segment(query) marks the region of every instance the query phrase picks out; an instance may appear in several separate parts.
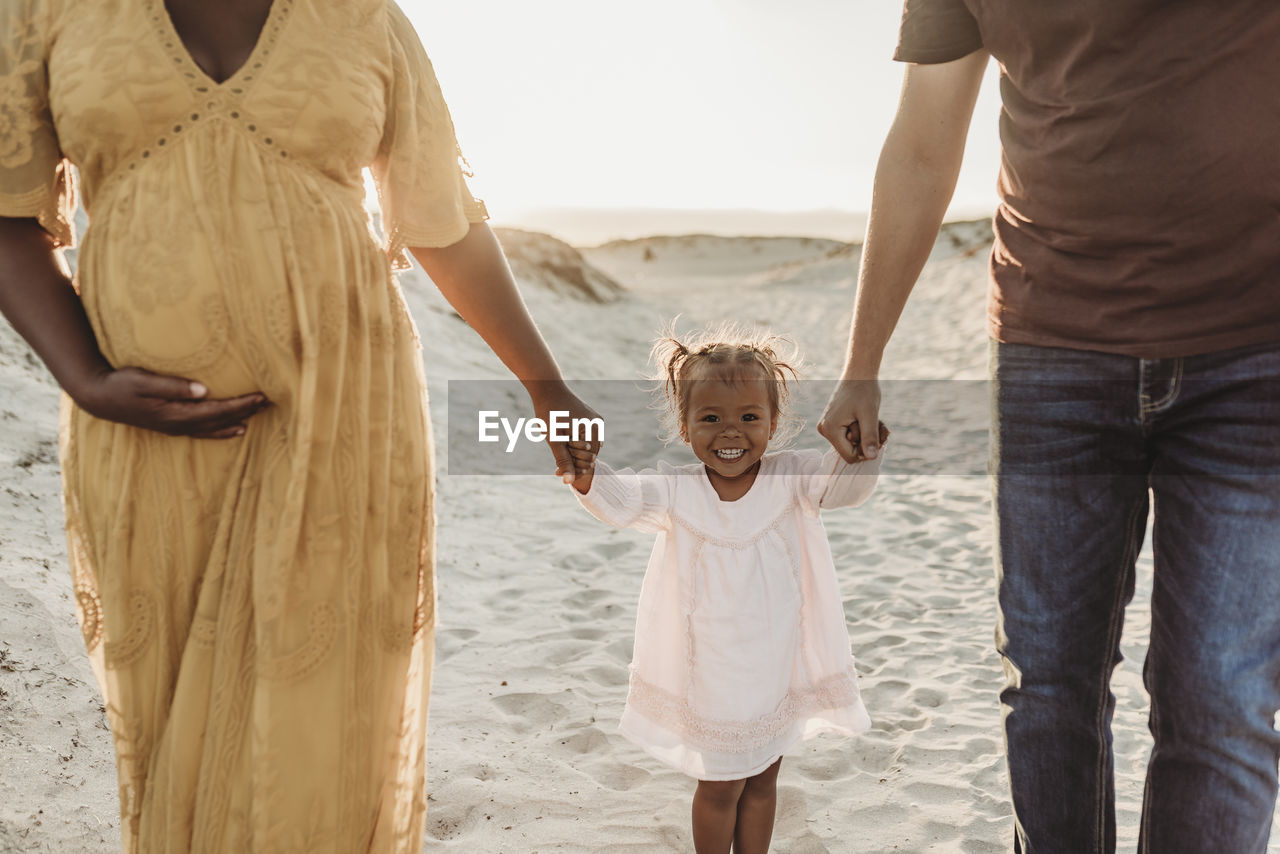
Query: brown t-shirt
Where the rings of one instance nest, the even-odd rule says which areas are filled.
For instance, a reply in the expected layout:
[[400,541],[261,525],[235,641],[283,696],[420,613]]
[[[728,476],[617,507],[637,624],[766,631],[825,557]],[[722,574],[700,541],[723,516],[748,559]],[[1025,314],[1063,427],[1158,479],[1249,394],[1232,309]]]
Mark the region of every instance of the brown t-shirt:
[[991,332],[1000,341],[1079,348],[1150,358],[1182,356],[1280,340],[1280,1],[1260,0],[1213,3],[1196,0],[1073,0],[1069,2],[1021,2],[1017,0],[906,0],[896,60],[919,63],[946,63],[984,47],[1000,62],[1002,163],[992,259]]

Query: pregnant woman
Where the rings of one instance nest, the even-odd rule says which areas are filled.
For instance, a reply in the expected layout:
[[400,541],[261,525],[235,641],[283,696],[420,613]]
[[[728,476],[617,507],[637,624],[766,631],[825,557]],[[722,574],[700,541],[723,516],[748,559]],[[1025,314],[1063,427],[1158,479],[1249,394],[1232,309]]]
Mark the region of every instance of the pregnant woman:
[[[392,274],[413,253],[461,314],[527,386],[539,416],[553,409],[594,414],[569,392],[514,287],[504,259],[462,177],[452,124],[430,64],[404,13],[387,0],[243,0],[216,5],[192,0],[0,0],[0,307],[65,388],[62,451],[70,557],[80,624],[106,706],[116,750],[126,852],[420,852],[424,827],[425,734],[434,618],[431,446],[419,342]],[[72,163],[77,167],[89,220],[74,290],[56,250],[71,243]],[[377,178],[385,239],[379,246],[363,206],[363,168]]]

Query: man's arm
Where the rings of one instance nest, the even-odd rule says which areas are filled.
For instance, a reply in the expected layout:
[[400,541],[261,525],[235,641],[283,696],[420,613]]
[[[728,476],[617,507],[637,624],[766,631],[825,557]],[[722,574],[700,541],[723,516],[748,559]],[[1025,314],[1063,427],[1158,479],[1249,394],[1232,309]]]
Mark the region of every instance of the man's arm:
[[[434,283],[458,313],[480,336],[502,362],[526,387],[538,417],[546,421],[551,411],[568,411],[570,418],[598,418],[598,414],[568,390],[553,356],[528,312],[497,239],[486,223],[474,223],[462,241],[443,248],[414,247],[410,250]],[[550,443],[560,474],[571,475],[575,469],[566,443]]]
[[[989,55],[982,50],[957,60],[937,65],[908,65],[898,109],[878,161],[867,233],[863,248],[849,344],[841,378],[818,425],[819,431],[848,462],[876,457],[880,396],[878,377],[882,355],[908,297],[930,253],[955,188],[972,114]],[[872,437],[858,446],[860,436]]]

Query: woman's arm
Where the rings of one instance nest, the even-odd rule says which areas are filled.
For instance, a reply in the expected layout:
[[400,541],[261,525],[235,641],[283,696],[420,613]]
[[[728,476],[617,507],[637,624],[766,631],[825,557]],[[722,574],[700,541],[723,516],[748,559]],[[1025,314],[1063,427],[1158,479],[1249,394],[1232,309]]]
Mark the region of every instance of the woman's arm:
[[177,377],[159,375],[137,368],[114,369],[102,355],[82,304],[47,232],[33,219],[0,217],[0,311],[29,343],[65,391],[84,409],[96,417],[171,434],[207,438],[226,438],[244,433],[244,421],[268,403],[261,393],[217,400],[204,400],[207,390],[199,384]]
[[[551,411],[567,411],[570,418],[595,418],[600,417],[569,390],[551,353],[527,309],[497,239],[486,223],[473,223],[465,237],[457,243],[441,248],[414,247],[410,250],[438,288],[458,313],[480,336],[504,364],[524,385],[530,396],[536,415],[546,422]],[[573,472],[573,466],[566,443],[549,442],[560,473]]]
[[878,376],[882,355],[908,297],[932,249],[959,175],[970,120],[988,60],[987,51],[978,51],[956,61],[934,65],[910,65],[906,68],[900,103],[877,165],[870,216],[863,248],[849,344],[841,378],[818,425],[818,430],[848,462],[877,456],[877,442],[862,442],[861,453],[847,434],[876,437],[880,403]]

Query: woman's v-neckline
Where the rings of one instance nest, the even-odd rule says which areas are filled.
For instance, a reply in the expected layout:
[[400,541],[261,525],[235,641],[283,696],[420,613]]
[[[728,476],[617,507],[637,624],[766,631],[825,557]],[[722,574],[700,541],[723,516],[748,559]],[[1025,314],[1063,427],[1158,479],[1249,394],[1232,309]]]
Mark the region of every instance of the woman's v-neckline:
[[178,62],[187,67],[187,77],[201,80],[203,85],[218,89],[229,88],[242,79],[246,82],[252,79],[250,72],[261,67],[263,58],[280,27],[280,18],[291,5],[291,0],[272,0],[267,17],[260,30],[251,52],[236,70],[223,80],[217,80],[195,59],[177,29],[163,0],[152,0],[154,8],[152,16],[155,23],[159,24],[159,31],[165,46]]

